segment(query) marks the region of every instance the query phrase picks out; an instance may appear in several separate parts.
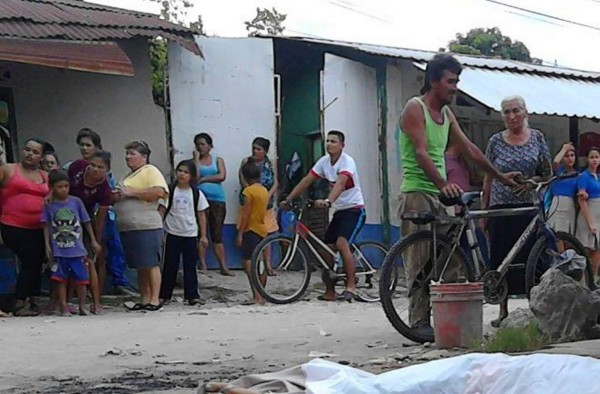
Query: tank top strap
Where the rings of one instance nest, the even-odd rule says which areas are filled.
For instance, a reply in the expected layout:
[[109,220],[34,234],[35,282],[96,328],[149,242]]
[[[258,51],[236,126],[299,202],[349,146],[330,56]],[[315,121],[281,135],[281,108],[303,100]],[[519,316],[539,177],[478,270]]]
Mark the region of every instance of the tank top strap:
[[219,157],[217,156],[212,156],[211,155],[212,159],[211,167],[218,173],[218,161]]
[[448,107],[446,105],[442,107],[441,112],[443,115],[443,122],[441,125],[434,121],[426,104],[422,98],[420,97],[415,97],[414,99],[420,104],[423,110],[426,125],[427,124],[432,124],[430,123],[440,126],[444,126],[449,122]]

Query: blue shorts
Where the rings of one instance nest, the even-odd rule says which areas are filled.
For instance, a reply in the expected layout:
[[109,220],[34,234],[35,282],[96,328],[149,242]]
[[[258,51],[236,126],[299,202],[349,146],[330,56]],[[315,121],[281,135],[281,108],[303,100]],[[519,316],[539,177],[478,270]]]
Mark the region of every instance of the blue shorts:
[[52,271],[51,280],[58,282],[65,283],[69,280],[73,280],[76,285],[85,285],[89,284],[89,280],[88,269],[85,262],[86,257],[75,257],[71,258],[61,257],[56,257],[56,262],[52,265]]

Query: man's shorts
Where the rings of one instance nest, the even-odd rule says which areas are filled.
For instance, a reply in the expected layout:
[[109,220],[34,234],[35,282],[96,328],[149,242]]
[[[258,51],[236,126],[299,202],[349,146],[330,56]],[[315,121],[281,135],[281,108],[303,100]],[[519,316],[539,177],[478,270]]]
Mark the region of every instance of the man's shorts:
[[56,257],[56,261],[52,266],[52,271],[51,280],[58,282],[65,283],[70,279],[73,280],[76,285],[85,285],[89,284],[89,279],[88,270],[85,261],[86,257],[75,257],[71,258],[61,257]]
[[324,237],[324,242],[327,244],[335,244],[339,237],[345,238],[350,243],[352,243],[360,231],[364,224],[366,219],[366,212],[364,208],[348,208],[350,209],[340,210],[335,212]]
[[255,249],[260,242],[263,238],[258,234],[252,231],[245,231],[242,236],[242,256],[243,260],[250,260]]

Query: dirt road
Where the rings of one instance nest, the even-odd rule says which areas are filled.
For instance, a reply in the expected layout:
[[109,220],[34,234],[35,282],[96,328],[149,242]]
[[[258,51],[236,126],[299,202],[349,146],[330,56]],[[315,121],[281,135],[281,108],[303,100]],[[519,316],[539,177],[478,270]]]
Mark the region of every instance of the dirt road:
[[[381,370],[383,364],[394,368],[403,366],[393,358],[402,359],[403,355],[425,351],[399,335],[387,321],[379,304],[318,302],[311,292],[310,301],[301,301],[291,305],[243,306],[233,304],[247,297],[247,284],[241,274],[210,291],[204,289],[204,294],[212,294],[212,302],[199,308],[173,303],[159,312],[125,312],[123,307],[114,307],[101,316],[63,318],[54,316],[0,319],[0,392],[96,393],[169,392],[194,392],[199,382],[214,380],[230,380],[243,375],[276,370],[303,363],[314,357],[326,357],[371,371]],[[487,322],[497,313],[496,307],[485,307]]]

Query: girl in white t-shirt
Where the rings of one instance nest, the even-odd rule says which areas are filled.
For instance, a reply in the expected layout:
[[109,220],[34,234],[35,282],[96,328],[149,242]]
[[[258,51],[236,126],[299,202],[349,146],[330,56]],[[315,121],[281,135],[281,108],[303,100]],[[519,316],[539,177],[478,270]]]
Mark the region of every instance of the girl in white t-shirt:
[[198,293],[198,284],[196,268],[198,257],[198,237],[204,246],[208,245],[208,240],[206,236],[206,218],[205,211],[209,205],[203,193],[196,188],[197,170],[196,166],[192,160],[185,160],[176,165],[176,181],[170,186],[169,201],[167,206],[161,205],[159,209],[164,221],[164,228],[167,234],[165,243],[163,268],[160,295],[161,302],[170,301],[176,281],[180,258],[183,262],[184,284],[184,297],[190,306],[202,303]]

